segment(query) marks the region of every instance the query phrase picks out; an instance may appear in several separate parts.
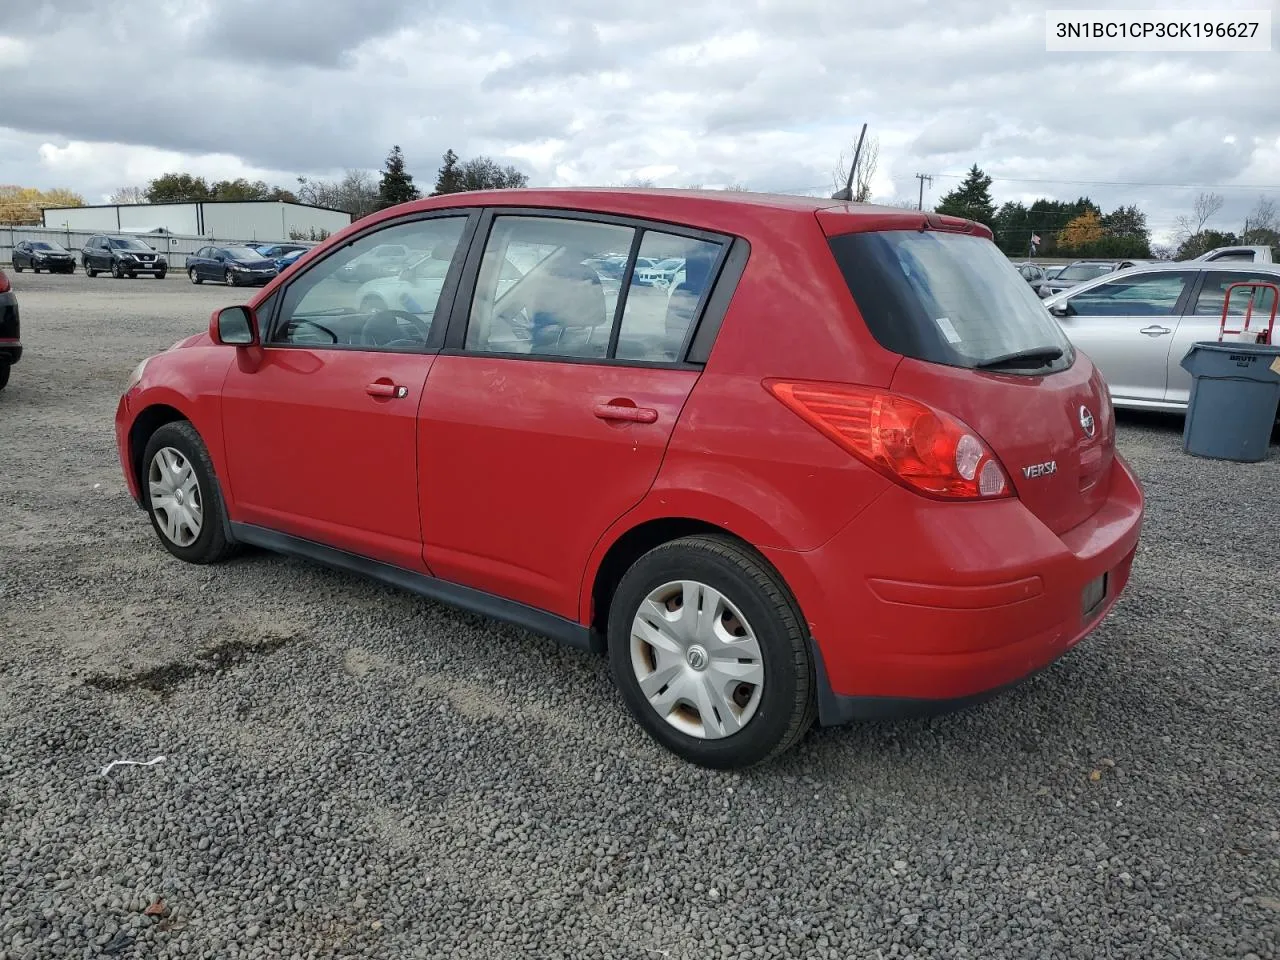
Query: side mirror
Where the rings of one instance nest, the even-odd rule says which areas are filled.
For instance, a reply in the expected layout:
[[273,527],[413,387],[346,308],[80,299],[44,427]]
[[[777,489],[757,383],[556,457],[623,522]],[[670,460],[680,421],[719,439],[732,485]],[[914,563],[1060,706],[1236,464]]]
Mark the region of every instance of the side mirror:
[[250,307],[241,305],[224,308],[215,313],[211,327],[210,334],[214,342],[222,345],[245,346],[255,346],[260,342],[256,315]]
[[1062,302],[1049,307],[1049,312],[1053,315],[1059,317],[1065,317],[1074,312],[1069,302]]

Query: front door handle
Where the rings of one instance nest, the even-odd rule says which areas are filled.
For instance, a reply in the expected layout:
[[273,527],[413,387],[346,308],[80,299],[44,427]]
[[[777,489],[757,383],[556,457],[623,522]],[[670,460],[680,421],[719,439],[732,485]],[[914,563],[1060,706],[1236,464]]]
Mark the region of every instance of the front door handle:
[[654,423],[658,418],[657,409],[638,407],[633,404],[609,403],[595,405],[594,414],[598,419],[642,423]]
[[1163,326],[1155,325],[1151,325],[1140,330],[1142,334],[1152,337],[1160,336],[1170,333],[1171,329]]
[[378,381],[367,385],[366,391],[370,396],[386,398],[403,398],[407,396],[408,392],[408,387],[385,381]]

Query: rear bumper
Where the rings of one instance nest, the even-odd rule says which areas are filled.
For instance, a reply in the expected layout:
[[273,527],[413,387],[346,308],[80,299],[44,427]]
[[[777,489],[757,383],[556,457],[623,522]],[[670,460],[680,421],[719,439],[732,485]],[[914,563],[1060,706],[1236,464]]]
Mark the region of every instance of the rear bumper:
[[[821,723],[832,724],[854,719],[942,712],[985,700],[1052,663],[1099,626],[1127,584],[1140,533],[1144,502],[1137,479],[1117,456],[1107,502],[1088,521],[1062,535],[1052,533],[1016,499],[976,504],[946,504],[927,501],[895,486],[826,545],[809,552],[765,551],[792,587],[809,624],[818,655]],[[1084,610],[1085,587],[1105,574],[1109,582],[1101,604]]]
[[0,361],[10,365],[15,364],[20,361],[23,353],[23,346],[18,340],[8,340],[0,339]]

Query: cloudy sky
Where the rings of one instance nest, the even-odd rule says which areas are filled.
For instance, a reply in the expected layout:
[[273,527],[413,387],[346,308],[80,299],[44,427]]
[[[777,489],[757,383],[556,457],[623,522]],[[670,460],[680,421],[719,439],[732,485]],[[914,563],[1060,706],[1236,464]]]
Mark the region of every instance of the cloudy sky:
[[[609,184],[640,177],[664,185],[743,183],[755,190],[830,193],[833,166],[865,120],[881,145],[875,199],[915,199],[918,173],[935,174],[926,196],[936,199],[975,161],[994,177],[996,200],[1092,195],[1106,210],[1120,203],[1139,203],[1158,235],[1169,230],[1203,185],[1214,185],[1228,202],[1212,225],[1236,230],[1261,193],[1280,199],[1280,52],[1155,54],[1047,53],[1044,11],[1108,4],[1004,2],[997,0],[697,0],[633,3],[592,0],[197,0],[0,0],[0,183],[73,188],[95,203],[119,187],[179,169],[215,178],[246,176],[292,187],[297,175],[330,176],[345,167],[378,168],[391,143],[402,144],[412,173],[429,187],[445,148],[467,156],[483,153],[527,171],[534,185]],[[1133,7],[1273,9],[1277,0],[1220,0],[1186,3],[1134,0]]]

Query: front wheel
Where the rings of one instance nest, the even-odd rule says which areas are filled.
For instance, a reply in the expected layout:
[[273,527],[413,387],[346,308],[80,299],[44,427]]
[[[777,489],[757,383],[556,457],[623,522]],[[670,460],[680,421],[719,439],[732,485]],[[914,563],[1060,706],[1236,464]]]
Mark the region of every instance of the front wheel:
[[230,270],[226,270],[224,273],[224,284],[228,286],[235,286],[237,282],[234,272]]
[[701,766],[724,769],[750,766],[793,747],[813,723],[816,710],[816,684],[804,622],[786,586],[758,555],[730,537],[698,536],[669,542],[642,556],[623,577],[611,602],[608,630],[609,656],[614,679],[629,710],[654,739],[681,757]]
[[13,268],[16,273],[21,273],[25,269],[15,261],[13,264]]
[[88,261],[85,261],[84,266],[86,276],[93,278],[97,276],[98,271],[92,267]]
[[189,268],[187,272],[190,282],[197,285],[202,283],[201,279],[194,268]]
[[145,446],[143,461],[142,489],[151,522],[161,542],[171,554],[189,563],[206,564],[222,560],[234,551],[234,545],[227,540],[225,508],[210,457],[200,435],[188,421],[174,421],[158,428]]
[[124,274],[121,265],[117,262],[113,262],[111,269],[112,276],[116,279],[123,279]]
[[166,278],[167,271],[161,270],[162,271],[157,271],[154,275],[157,280],[162,280]]

